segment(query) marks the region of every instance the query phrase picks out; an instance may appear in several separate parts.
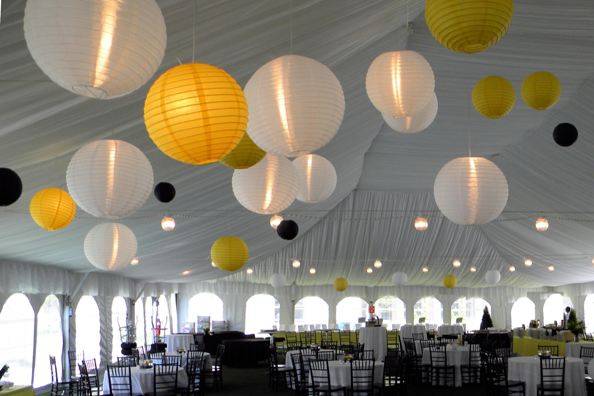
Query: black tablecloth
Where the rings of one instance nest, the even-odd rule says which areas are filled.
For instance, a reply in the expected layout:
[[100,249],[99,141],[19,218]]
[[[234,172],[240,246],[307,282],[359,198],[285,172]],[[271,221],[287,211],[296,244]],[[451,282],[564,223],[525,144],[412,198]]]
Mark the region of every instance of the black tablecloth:
[[212,357],[215,356],[217,350],[217,346],[227,340],[242,339],[247,336],[242,332],[236,331],[227,331],[223,332],[211,333],[207,335],[196,335],[197,342],[201,342],[204,343],[205,351],[210,353]]
[[223,363],[228,366],[233,367],[256,367],[261,363],[265,361],[270,342],[268,339],[240,339],[236,340],[227,340],[223,341],[225,348],[225,352],[223,358]]

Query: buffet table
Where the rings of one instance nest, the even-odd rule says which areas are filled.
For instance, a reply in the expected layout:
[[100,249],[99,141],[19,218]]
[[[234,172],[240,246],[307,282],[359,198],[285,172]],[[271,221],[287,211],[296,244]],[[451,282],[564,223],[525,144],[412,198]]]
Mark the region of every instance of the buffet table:
[[529,337],[513,337],[513,352],[520,356],[533,356],[537,355],[538,351],[538,346],[557,346],[559,351],[559,356],[565,356],[566,346],[565,342],[558,341],[554,340],[542,339],[536,339]]
[[[142,369],[139,366],[131,367],[131,373],[132,395],[139,395],[152,394],[153,392],[154,369],[152,368]],[[178,379],[178,388],[184,388],[188,386],[188,378],[184,368],[179,367],[177,371]],[[103,381],[103,390],[104,394],[110,394],[109,378],[106,371]],[[124,392],[115,392],[115,394],[127,394]],[[121,378],[114,379],[113,380],[121,381]]]
[[382,327],[367,327],[359,329],[359,343],[364,345],[364,350],[373,350],[375,359],[379,361],[383,361],[387,353],[387,332],[386,328]]
[[166,350],[167,354],[175,354],[180,348],[186,351],[189,350],[191,345],[194,344],[194,338],[192,334],[173,334],[165,336],[165,343],[168,345]]
[[261,362],[266,361],[268,349],[270,345],[270,341],[266,339],[244,338],[246,339],[226,340],[222,342],[225,347],[225,351],[223,357],[223,363],[231,367],[245,368],[246,367],[257,367]]
[[[526,387],[526,391],[525,396],[537,396],[537,386],[540,380],[540,361],[538,356],[509,357],[508,364],[508,379],[513,380],[525,381]],[[565,396],[586,396],[586,389],[584,379],[584,364],[582,360],[577,358],[566,358],[565,375]]]
[[464,326],[459,324],[455,324],[451,325],[440,325],[438,328],[437,332],[438,336],[449,335],[463,335],[465,331]]

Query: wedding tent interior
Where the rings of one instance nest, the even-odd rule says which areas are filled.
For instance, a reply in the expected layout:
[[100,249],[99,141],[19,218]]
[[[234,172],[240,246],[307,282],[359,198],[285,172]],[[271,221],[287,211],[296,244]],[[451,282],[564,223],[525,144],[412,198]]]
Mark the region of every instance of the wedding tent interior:
[[[374,351],[371,393],[435,388],[432,348],[457,352],[473,366],[473,340],[482,335],[504,340],[509,352],[508,379],[523,382],[523,394],[535,395],[544,382],[538,368],[550,354],[563,356],[565,394],[587,395],[588,342],[594,332],[594,139],[589,128],[594,119],[594,3],[589,0],[83,0],[4,0],[0,7],[0,366],[9,366],[0,383],[0,394],[83,393],[119,394],[107,366],[120,367],[122,355],[133,355],[155,375],[136,386],[132,370],[129,394],[157,393],[158,363],[149,353],[178,354],[183,360],[175,388],[190,387],[190,393],[255,394],[222,382],[222,365],[234,367],[264,344],[261,361],[254,362],[265,394],[316,394],[315,365],[299,371],[291,361],[291,350],[337,349],[340,359],[316,359],[334,370],[354,369],[358,349]],[[206,377],[189,371],[191,348],[210,354]],[[390,358],[407,368],[395,387],[384,382]],[[456,379],[439,391],[450,395],[464,389],[464,363],[456,362]],[[499,355],[481,340],[482,365]],[[245,373],[231,371],[232,381],[248,381]],[[482,376],[469,395],[490,383]],[[417,350],[414,341],[433,341]],[[413,353],[403,342],[411,338]]]

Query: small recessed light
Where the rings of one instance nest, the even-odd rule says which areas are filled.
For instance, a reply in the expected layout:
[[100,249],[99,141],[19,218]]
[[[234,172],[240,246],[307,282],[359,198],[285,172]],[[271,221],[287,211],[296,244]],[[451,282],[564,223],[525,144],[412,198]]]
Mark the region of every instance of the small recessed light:
[[477,271],[476,267],[472,266],[471,268],[470,266],[470,272],[476,272]]
[[215,263],[211,261],[211,266],[215,268],[217,267]]
[[538,218],[535,222],[535,226],[536,230],[540,232],[544,232],[548,230],[549,226],[549,224],[548,219],[540,217],[542,218]]
[[367,269],[366,267],[366,272],[369,274],[373,273],[373,268],[369,267]]
[[246,271],[247,274],[249,275],[253,274],[254,270],[252,268],[248,268]]
[[428,226],[428,219],[424,217],[416,217],[414,221],[414,228],[418,231],[423,231],[427,230]]
[[381,268],[382,266],[382,262],[378,259],[376,259],[373,264],[374,267],[377,268]]
[[549,265],[551,266],[548,266],[548,270],[552,272],[553,270],[554,272],[555,268],[553,265]]
[[316,269],[314,268],[310,268],[309,271],[310,274],[312,275],[316,274]]
[[516,267],[512,265],[509,267],[509,272],[514,272],[516,271]]
[[270,226],[274,229],[276,229],[281,222],[283,221],[283,217],[277,214],[274,215],[270,217]]
[[524,265],[527,267],[531,267],[533,263],[533,261],[531,259],[527,258],[524,261]]
[[427,267],[423,267],[422,270],[422,272],[426,273],[429,272],[429,268]]
[[186,276],[190,274],[191,272],[191,270],[186,270],[182,272],[181,275]]
[[137,257],[135,257],[131,260],[130,264],[133,266],[135,266],[139,264],[140,263],[140,259]]
[[453,267],[458,268],[461,266],[461,261],[458,259],[453,260],[453,264],[452,262]]
[[300,261],[296,259],[295,258],[292,262],[292,267],[295,268],[299,268],[301,265]]
[[174,230],[176,225],[174,218],[169,216],[165,216],[161,221],[161,226],[164,231],[169,232]]

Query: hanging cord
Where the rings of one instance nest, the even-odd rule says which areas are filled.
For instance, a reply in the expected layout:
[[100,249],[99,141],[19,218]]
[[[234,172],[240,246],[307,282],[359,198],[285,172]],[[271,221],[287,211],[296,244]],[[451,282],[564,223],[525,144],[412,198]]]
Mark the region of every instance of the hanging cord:
[[290,0],[290,12],[289,31],[289,52],[292,56],[293,52],[293,17],[294,7],[293,0]]
[[193,21],[192,42],[192,60],[193,64],[195,62],[196,50],[196,20],[197,4],[198,0],[193,0]]
[[470,98],[466,98],[467,115],[466,119],[467,127],[467,137],[468,153],[468,157],[472,157],[471,146],[472,141],[471,138],[471,131],[470,122],[471,114],[470,103],[472,100],[472,91],[470,94]]

